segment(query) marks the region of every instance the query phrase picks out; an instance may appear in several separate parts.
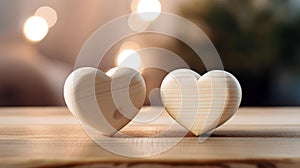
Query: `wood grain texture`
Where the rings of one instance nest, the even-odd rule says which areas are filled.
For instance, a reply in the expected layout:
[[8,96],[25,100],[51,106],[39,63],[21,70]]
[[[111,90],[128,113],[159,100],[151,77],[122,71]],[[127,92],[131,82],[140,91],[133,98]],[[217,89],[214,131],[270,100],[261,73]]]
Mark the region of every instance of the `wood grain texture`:
[[[158,168],[163,167],[205,167],[222,168],[226,167],[235,168],[267,168],[280,167],[287,168],[300,167],[300,108],[242,108],[226,123],[217,129],[209,139],[203,143],[199,143],[198,138],[189,133],[182,141],[169,151],[152,157],[142,158],[132,158],[119,156],[111,153],[103,149],[93,142],[86,134],[75,119],[65,107],[47,107],[45,108],[0,108],[0,167],[123,167],[129,167],[133,168],[150,167]],[[165,129],[172,119],[165,111],[159,118],[148,125],[131,123],[120,131],[131,135],[144,136],[154,135]],[[161,111],[161,108],[143,108],[141,115],[136,117],[150,116],[157,111]],[[159,140],[154,138],[148,143],[154,146],[159,146]],[[180,127],[177,132],[184,131]],[[176,136],[176,130],[173,135]]]
[[124,67],[117,68],[112,72],[110,72],[111,77],[96,68],[88,67],[85,67],[74,70],[68,77],[64,86],[64,97],[67,105],[73,115],[79,118],[84,123],[106,135],[111,136],[122,128],[131,121],[131,119],[135,117],[144,103],[146,92],[146,88],[144,80],[140,74],[140,73],[132,69]]
[[161,99],[169,114],[178,122],[197,136],[207,132],[226,122],[237,110],[240,104],[242,95],[241,87],[237,79],[231,74],[227,72],[219,70],[216,70],[208,72],[202,76],[189,69],[177,69],[177,70],[170,72],[164,79],[161,86]]

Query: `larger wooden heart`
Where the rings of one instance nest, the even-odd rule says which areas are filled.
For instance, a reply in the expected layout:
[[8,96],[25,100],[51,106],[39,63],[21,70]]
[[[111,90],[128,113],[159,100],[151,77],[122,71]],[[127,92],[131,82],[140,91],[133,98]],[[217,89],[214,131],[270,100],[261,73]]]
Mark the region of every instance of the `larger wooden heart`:
[[64,90],[64,97],[67,105],[71,112],[83,123],[97,130],[103,134],[110,136],[114,134],[128,123],[138,112],[144,103],[146,92],[145,82],[139,72],[129,68],[119,68],[110,76],[108,76],[103,72],[95,68],[85,67],[76,70],[70,74],[65,83]]
[[192,70],[186,69],[181,69],[170,72],[164,79],[161,86],[161,95],[162,101],[167,111],[177,122],[197,136],[207,132],[226,122],[237,110],[241,101],[242,93],[240,85],[237,79],[231,74],[227,72],[218,70],[211,71],[201,76]]

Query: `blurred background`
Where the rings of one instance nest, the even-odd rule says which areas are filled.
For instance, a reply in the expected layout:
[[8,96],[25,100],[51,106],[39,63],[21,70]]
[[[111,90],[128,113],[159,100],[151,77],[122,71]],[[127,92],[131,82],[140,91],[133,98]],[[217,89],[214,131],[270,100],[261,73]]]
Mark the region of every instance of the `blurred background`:
[[[38,0],[0,0],[0,106],[39,106],[64,105],[63,94],[63,85],[66,78],[72,71],[78,54],[82,46],[89,36],[102,25],[115,18],[135,12],[168,12],[176,14],[188,19],[200,27],[208,36],[215,46],[221,57],[225,69],[235,75],[240,82],[243,89],[243,95],[242,106],[296,106],[300,104],[300,0],[187,0],[183,1],[177,0],[124,0],[120,1],[114,0]],[[147,47],[160,47],[172,51],[184,59],[191,68],[202,74],[206,72],[201,62],[190,48],[179,40],[163,35],[151,33],[144,33],[135,35],[121,40],[110,49],[106,54],[100,69],[106,71],[118,65],[129,53],[138,57],[137,50]],[[147,91],[149,95],[153,88],[159,88],[161,81],[166,74],[161,70],[153,68],[143,72],[147,87]],[[132,29],[144,29],[143,22],[134,22]],[[149,22],[160,16],[153,16],[153,18],[140,18]],[[181,28],[169,26],[171,31],[176,31]],[[149,105],[152,100],[148,99],[144,104]],[[192,38],[193,34],[185,33]]]

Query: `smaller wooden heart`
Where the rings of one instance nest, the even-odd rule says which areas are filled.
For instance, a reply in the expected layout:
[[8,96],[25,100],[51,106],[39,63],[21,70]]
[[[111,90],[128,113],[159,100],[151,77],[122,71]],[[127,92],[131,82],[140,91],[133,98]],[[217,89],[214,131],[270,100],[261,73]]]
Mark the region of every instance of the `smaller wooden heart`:
[[146,92],[145,82],[139,72],[129,68],[117,68],[115,72],[110,77],[103,72],[95,68],[85,67],[76,70],[70,74],[65,83],[64,90],[64,96],[66,103],[72,114],[78,117],[81,122],[101,132],[102,134],[110,136],[114,134],[130,122],[133,117],[135,117],[144,103]]
[[161,95],[162,101],[167,111],[177,122],[197,136],[213,129],[229,120],[237,110],[240,104],[242,96],[242,91],[238,80],[231,74],[227,72],[218,70],[211,71],[201,76],[192,70],[186,69],[178,69],[168,74],[164,79],[161,86]]

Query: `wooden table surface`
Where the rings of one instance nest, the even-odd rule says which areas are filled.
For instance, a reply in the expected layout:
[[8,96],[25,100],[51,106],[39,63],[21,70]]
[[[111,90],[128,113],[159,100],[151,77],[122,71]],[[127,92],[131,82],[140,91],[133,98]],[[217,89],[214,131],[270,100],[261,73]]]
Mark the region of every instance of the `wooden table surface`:
[[[173,148],[156,156],[137,158],[120,156],[107,151],[103,149],[92,140],[87,135],[76,120],[65,107],[31,107],[23,108],[19,108],[0,108],[0,167],[119,167],[117,168],[130,167],[136,168],[145,167],[152,167],[156,168],[165,167],[204,167],[225,168],[229,167],[240,168],[251,168],[257,167],[262,168],[285,167],[300,167],[300,108],[241,108],[233,118],[214,132],[211,137],[201,144],[198,138],[189,133]],[[132,140],[137,140],[144,136],[155,135],[165,128],[172,120],[167,114],[163,113],[157,120],[147,125],[143,124],[131,123],[121,131],[136,138],[128,138]],[[159,108],[144,108],[139,117],[150,116],[160,110]],[[160,145],[156,140],[160,138],[153,138],[149,145],[154,147]],[[174,132],[174,136],[185,129],[180,128]],[[149,149],[138,149],[140,150],[151,150]]]

